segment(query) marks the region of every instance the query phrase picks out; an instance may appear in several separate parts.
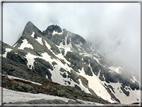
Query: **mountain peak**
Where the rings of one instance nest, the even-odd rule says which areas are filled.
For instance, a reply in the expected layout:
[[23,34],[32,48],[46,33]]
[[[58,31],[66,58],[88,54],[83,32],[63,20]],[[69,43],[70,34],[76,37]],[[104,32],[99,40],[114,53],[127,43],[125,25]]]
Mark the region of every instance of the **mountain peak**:
[[31,26],[29,25],[34,26],[34,24],[30,21],[28,21],[26,25],[27,26]]
[[30,21],[28,21],[25,27],[22,35],[25,35],[30,33],[30,35],[33,31],[42,32]]
[[47,34],[52,33],[54,31],[58,32],[58,33],[62,32],[62,28],[61,30],[60,26],[56,25],[50,25],[50,27],[49,25],[45,31]]

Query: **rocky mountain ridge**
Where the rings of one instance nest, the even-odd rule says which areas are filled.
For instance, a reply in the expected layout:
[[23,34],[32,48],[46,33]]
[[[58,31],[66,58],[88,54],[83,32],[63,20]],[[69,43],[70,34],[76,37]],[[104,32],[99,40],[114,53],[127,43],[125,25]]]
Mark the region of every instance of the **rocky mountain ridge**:
[[[81,36],[68,31],[66,29],[62,29],[57,25],[52,25],[48,26],[46,30],[42,32],[31,22],[28,22],[26,25],[21,37],[12,47],[2,42],[2,49],[3,61],[2,66],[3,74],[3,82],[2,87],[13,90],[34,93],[40,93],[51,94],[56,96],[62,96],[73,99],[77,99],[76,98],[84,100],[97,102],[102,103],[129,103],[136,102],[140,100],[139,95],[140,90],[141,92],[141,86],[136,77],[131,74],[125,74],[128,75],[124,77],[125,73],[124,69],[120,67],[111,66],[107,61],[88,44]],[[33,82],[36,82],[42,85],[36,85],[32,83]],[[31,82],[24,82],[26,80],[33,81]],[[24,81],[18,78],[20,78],[25,79]],[[19,79],[15,79],[15,77]]]

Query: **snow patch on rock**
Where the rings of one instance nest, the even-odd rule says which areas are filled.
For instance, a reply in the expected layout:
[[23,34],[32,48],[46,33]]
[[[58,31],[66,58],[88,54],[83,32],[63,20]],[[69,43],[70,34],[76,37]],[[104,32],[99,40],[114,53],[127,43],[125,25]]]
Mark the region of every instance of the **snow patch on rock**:
[[34,40],[38,41],[41,45],[43,45],[42,38],[38,37],[38,38]]
[[46,47],[49,49],[51,49],[51,46],[45,41],[47,40],[44,40],[45,42]]
[[23,42],[20,47],[17,48],[20,49],[29,48],[34,49],[32,45],[28,43],[27,39],[24,39]]
[[7,58],[6,57],[8,52],[9,52],[13,49],[9,48],[5,48],[5,52],[6,51],[3,55],[3,57]]
[[85,53],[85,50],[81,47],[82,43],[80,41],[80,44],[75,44],[78,50],[78,51],[82,51],[82,49]]
[[55,34],[62,35],[63,34],[63,30],[59,33],[54,30],[53,29],[52,36],[54,36]]
[[35,60],[33,59],[39,57],[30,53],[28,53],[25,57],[27,60],[28,61],[27,65],[31,70],[34,66],[34,62]]
[[[63,49],[64,49],[65,53],[64,55],[66,55],[68,51],[71,52],[72,50],[71,51],[72,47],[72,46],[71,42],[68,44],[67,43],[67,42],[68,34],[65,38],[65,44],[64,46],[62,41],[59,46],[57,46],[60,50]],[[71,39],[69,40],[71,41]]]
[[34,39],[35,32],[32,32],[31,38],[32,36]]

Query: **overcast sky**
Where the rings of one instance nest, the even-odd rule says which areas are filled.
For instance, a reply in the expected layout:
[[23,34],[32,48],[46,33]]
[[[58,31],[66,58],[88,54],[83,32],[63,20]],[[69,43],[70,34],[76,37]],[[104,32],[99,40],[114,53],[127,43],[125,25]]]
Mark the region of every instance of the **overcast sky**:
[[42,31],[46,29],[49,25],[54,24],[59,25],[62,29],[64,28],[67,30],[80,35],[86,39],[92,42],[93,46],[97,46],[96,49],[110,60],[115,61],[137,73],[140,72],[140,3],[4,3],[3,6],[3,41],[11,45],[12,45],[17,41],[21,34],[27,22],[30,21],[35,25]]

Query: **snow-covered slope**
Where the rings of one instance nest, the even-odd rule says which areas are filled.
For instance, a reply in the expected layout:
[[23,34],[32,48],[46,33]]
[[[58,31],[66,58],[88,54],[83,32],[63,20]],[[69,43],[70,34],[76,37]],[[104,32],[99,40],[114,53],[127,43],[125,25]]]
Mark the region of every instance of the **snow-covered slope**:
[[[7,58],[11,60],[27,66],[28,70],[46,79],[51,81],[56,82],[62,85],[76,87],[80,87],[82,91],[101,98],[112,103],[131,103],[135,102],[140,101],[140,92],[141,85],[134,76],[130,74],[125,77],[121,74],[126,72],[122,67],[117,66],[113,66],[105,62],[103,57],[98,53],[80,36],[63,29],[56,25],[52,25],[48,27],[45,31],[41,32],[37,27],[30,22],[28,22],[25,28],[21,37],[12,47],[3,44],[3,57]],[[10,73],[11,77],[16,74]],[[5,74],[9,72],[5,70]],[[22,77],[25,78],[27,77]]]

